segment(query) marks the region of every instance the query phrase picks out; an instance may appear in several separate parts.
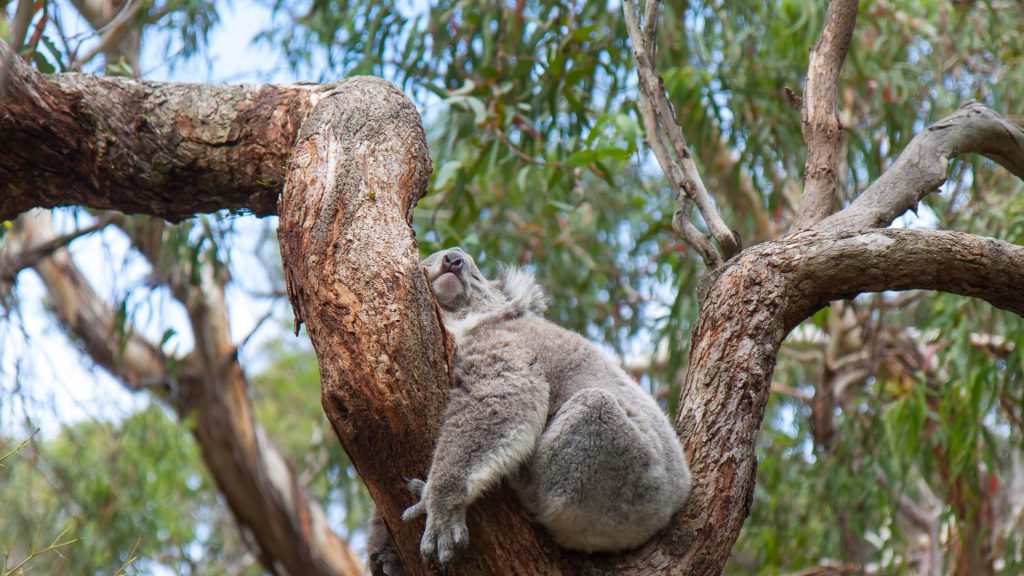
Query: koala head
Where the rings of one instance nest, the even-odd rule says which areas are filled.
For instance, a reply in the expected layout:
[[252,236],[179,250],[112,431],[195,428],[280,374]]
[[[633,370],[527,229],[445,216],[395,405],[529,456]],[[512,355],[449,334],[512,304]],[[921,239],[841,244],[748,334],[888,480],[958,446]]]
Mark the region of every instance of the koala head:
[[483,311],[503,300],[490,281],[485,278],[475,264],[474,260],[458,246],[434,253],[423,260],[422,265],[436,300],[443,310],[454,313],[465,313]]
[[471,257],[460,248],[456,247],[437,252],[424,259],[421,263],[430,284],[432,292],[447,319],[461,319],[473,314],[491,313],[498,312],[513,316],[529,313],[542,315],[546,307],[546,298],[532,275],[517,267],[503,267],[498,281],[491,281],[484,277]]

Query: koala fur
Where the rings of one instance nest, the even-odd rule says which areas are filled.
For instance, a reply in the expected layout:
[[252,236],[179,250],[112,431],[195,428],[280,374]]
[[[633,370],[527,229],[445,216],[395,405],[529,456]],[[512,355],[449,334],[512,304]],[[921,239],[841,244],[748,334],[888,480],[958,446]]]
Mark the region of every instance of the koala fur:
[[492,282],[483,277],[470,257],[458,247],[436,253],[423,260],[423,267],[442,311],[444,326],[456,338],[453,383],[427,481],[413,480],[409,486],[421,499],[403,513],[404,521],[427,515],[420,553],[444,563],[469,542],[465,519],[467,507],[489,489],[506,479],[527,509],[563,548],[589,552],[623,550],[638,547],[665,525],[685,501],[690,489],[690,475],[681,444],[665,415],[645,391],[587,340],[542,318],[545,307],[544,294],[531,275],[516,268],[505,269],[500,280]]

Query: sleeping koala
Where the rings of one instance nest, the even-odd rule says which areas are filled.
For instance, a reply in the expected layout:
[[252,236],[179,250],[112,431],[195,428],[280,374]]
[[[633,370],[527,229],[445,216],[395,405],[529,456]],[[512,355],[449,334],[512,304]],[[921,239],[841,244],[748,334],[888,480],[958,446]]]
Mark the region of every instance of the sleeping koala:
[[[465,520],[467,507],[487,490],[506,479],[530,513],[565,548],[583,551],[616,551],[638,547],[666,524],[688,497],[690,476],[681,445],[664,413],[644,390],[584,338],[543,319],[544,294],[531,275],[518,269],[507,268],[498,282],[485,279],[465,251],[455,247],[429,256],[422,263],[447,328],[456,341],[453,382],[427,481],[412,480],[409,487],[421,498],[402,515],[406,521],[426,514],[426,528],[421,541],[421,554],[446,564],[469,540]],[[383,557],[380,550],[370,550],[371,562]],[[395,568],[377,573],[398,574]]]

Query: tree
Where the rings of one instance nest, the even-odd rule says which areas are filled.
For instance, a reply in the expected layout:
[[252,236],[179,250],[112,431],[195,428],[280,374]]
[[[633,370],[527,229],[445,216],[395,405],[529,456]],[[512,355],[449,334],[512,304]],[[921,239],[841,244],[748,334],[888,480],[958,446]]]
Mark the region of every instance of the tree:
[[[234,117],[237,138],[215,139],[209,150],[191,126],[156,120],[140,136],[97,111],[160,103],[150,117],[189,118],[189,98],[169,98],[166,91],[188,94],[199,89],[71,78],[41,79],[7,57],[9,80],[0,125],[9,134],[44,144],[29,157],[12,154],[0,159],[0,172],[8,183],[41,173],[32,162],[52,149],[98,173],[49,175],[43,186],[9,185],[5,217],[29,206],[75,203],[145,210],[175,219],[216,207],[267,209],[266,192],[253,193],[261,183],[281,182],[287,155],[290,163],[280,208],[282,249],[296,320],[305,321],[321,361],[324,411],[392,528],[407,564],[415,562],[418,528],[394,522],[409,496],[402,492],[402,478],[425,470],[446,379],[447,347],[423,283],[409,226],[412,208],[425,191],[430,167],[417,115],[395,89],[371,80],[350,80],[325,90],[224,92],[223,98],[242,102],[220,108]],[[479,505],[470,524],[474,547],[454,572],[557,569],[623,573],[713,573],[723,568],[754,495],[754,440],[762,422],[778,351],[786,334],[829,302],[862,293],[920,288],[976,297],[1019,315],[1024,254],[1018,245],[963,233],[885,228],[944,181],[950,157],[980,152],[1021,177],[1022,130],[979,104],[968,104],[917,134],[895,163],[845,207],[833,213],[841,189],[836,82],[853,30],[857,3],[833,2],[812,57],[800,107],[808,153],[804,191],[791,233],[744,249],[701,184],[695,162],[653,68],[657,4],[649,4],[640,16],[629,2],[625,7],[643,95],[639,106],[648,140],[678,197],[674,229],[709,268],[698,291],[700,309],[692,334],[690,360],[675,419],[698,481],[694,496],[672,529],[640,550],[618,558],[582,558],[560,552],[532,529],[506,493]],[[992,569],[981,527],[983,509],[959,499],[964,508],[955,512],[960,543],[953,565],[962,574]],[[256,167],[253,174],[231,172],[230,182],[218,178],[215,196],[192,184],[219,177],[201,159],[244,158],[226,167]],[[116,173],[95,166],[97,147],[79,137],[82,121],[105,136],[102,149],[119,152]],[[815,441],[829,445],[829,388],[814,391]],[[167,161],[156,167],[160,179],[129,153],[150,141]],[[125,186],[156,180],[164,186],[140,202],[125,198]],[[951,493],[978,479],[978,467],[967,473],[943,473]],[[278,147],[263,145],[244,156],[253,134],[279,133]],[[29,106],[48,105],[49,126],[34,126]],[[166,199],[178,182],[196,195],[183,201]],[[99,106],[88,94],[101,85],[115,97]],[[278,109],[247,104],[265,96],[278,98]],[[582,164],[601,173],[599,158]],[[167,142],[192,142],[196,146],[160,146]],[[299,124],[298,143],[289,148]],[[76,104],[61,108],[61,97]]]

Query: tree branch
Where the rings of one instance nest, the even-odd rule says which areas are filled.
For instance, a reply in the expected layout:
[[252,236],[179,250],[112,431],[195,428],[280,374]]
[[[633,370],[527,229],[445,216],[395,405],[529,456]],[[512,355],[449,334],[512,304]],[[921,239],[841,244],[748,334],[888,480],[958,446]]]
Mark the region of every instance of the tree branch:
[[[739,251],[739,243],[715,207],[701,179],[691,152],[677,123],[660,77],[654,72],[652,60],[654,49],[653,37],[656,25],[648,19],[657,13],[657,0],[648,0],[643,31],[638,21],[637,8],[632,0],[624,0],[623,9],[637,67],[640,95],[638,103],[645,126],[646,138],[666,176],[678,193],[676,215],[672,223],[681,237],[698,250],[711,269]],[[708,241],[701,242],[688,218],[689,212],[684,205],[683,195],[696,205],[718,247],[717,254],[711,254]],[[668,140],[673,154],[671,156],[662,138]]]
[[[104,24],[96,26],[101,20],[89,19],[96,30],[101,35],[98,43],[82,56],[75,59],[68,69],[76,71],[80,70],[83,65],[100,53],[111,53],[130,31],[134,29],[133,25],[139,15],[149,6],[149,2],[145,0],[127,0],[114,17]],[[137,64],[132,66],[133,72],[137,77],[140,71],[136,68]],[[138,59],[137,52],[132,59],[137,63]]]
[[[411,226],[412,208],[425,191],[431,165],[419,116],[412,105],[397,88],[381,80],[360,78],[341,81],[334,96],[318,105],[302,128],[282,198],[279,231],[287,285],[297,322],[304,322],[319,357],[323,407],[340,441],[367,486],[410,574],[431,574],[437,571],[424,563],[418,551],[423,522],[401,523],[400,515],[415,499],[406,489],[406,478],[422,477],[428,469],[449,381],[447,342],[422,269]],[[528,518],[508,489],[490,495],[469,511],[470,548],[444,571],[451,576],[483,574],[559,574],[566,561],[563,555]]]
[[[75,240],[102,229],[111,223],[115,217],[108,215],[98,219],[95,223],[62,235],[57,235],[47,240],[33,243],[17,250],[11,249],[7,246],[0,254],[0,287],[12,283],[20,271],[26,268],[35,266],[39,261],[49,256],[58,249],[65,247]],[[4,291],[0,289],[0,295]]]
[[926,195],[935,190],[945,181],[948,164],[953,157],[970,153],[979,153],[998,163],[1018,177],[1024,179],[1024,130],[978,102],[968,102],[952,114],[932,125],[914,137],[892,166],[847,208],[823,220],[812,228],[819,230],[844,231],[888,226],[896,218],[914,207]]
[[12,45],[15,49],[19,48],[24,44],[31,21],[35,11],[35,0],[18,0],[14,16],[11,22],[11,41]]
[[[132,391],[147,389],[172,406],[179,417],[195,416],[192,430],[206,464],[241,528],[253,535],[260,560],[267,569],[286,568],[286,573],[335,576],[355,576],[361,573],[361,563],[345,542],[329,528],[324,511],[308,496],[284,458],[253,419],[245,378],[230,340],[222,290],[210,289],[209,274],[199,274],[207,281],[202,304],[188,307],[197,348],[187,357],[171,364],[160,349],[125,322],[120,334],[113,310],[101,299],[81,273],[66,250],[61,247],[33,266],[44,282],[62,325],[79,339],[90,357]],[[13,243],[31,250],[36,244],[49,245],[55,240],[47,212],[37,212],[18,219]],[[181,366],[177,371],[169,370],[170,365]]]
[[136,81],[76,74],[42,75],[20,62],[10,47],[0,41],[0,132],[3,136],[5,153],[0,156],[0,222],[31,208],[70,205],[154,214],[175,221],[200,213],[223,209],[248,210],[260,216],[274,214],[288,159],[299,126],[315,103],[331,90],[329,86],[260,86],[194,85]]
[[179,412],[184,407],[171,393],[176,384],[166,370],[167,359],[161,350],[127,326],[119,336],[113,312],[99,296],[74,264],[69,253],[62,247],[45,250],[39,248],[53,246],[58,238],[52,230],[49,213],[39,211],[25,215],[16,221],[11,235],[4,239],[4,253],[33,253],[46,254],[48,258],[35,260],[32,265],[46,286],[60,323],[68,330],[76,335],[86,353],[97,363],[134,391],[150,388]]
[[838,177],[837,170],[842,128],[836,110],[836,97],[838,78],[851,41],[856,21],[858,0],[833,0],[829,5],[820,39],[811,51],[807,77],[802,99],[801,121],[804,140],[807,145],[807,157],[805,165],[805,190],[794,229],[808,228],[833,212]]
[[614,566],[617,574],[651,574],[655,565],[668,574],[718,574],[725,564],[752,503],[756,471],[755,440],[763,418],[779,346],[790,330],[829,302],[865,292],[922,288],[981,298],[997,306],[1024,316],[1024,247],[963,233],[900,229],[837,233],[805,232],[750,247],[709,277],[691,339],[690,365],[681,394],[675,425],[686,449],[695,483],[690,499],[669,531]]

